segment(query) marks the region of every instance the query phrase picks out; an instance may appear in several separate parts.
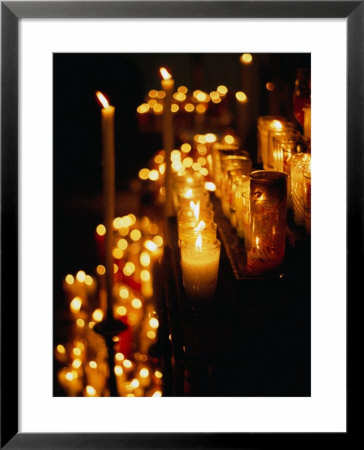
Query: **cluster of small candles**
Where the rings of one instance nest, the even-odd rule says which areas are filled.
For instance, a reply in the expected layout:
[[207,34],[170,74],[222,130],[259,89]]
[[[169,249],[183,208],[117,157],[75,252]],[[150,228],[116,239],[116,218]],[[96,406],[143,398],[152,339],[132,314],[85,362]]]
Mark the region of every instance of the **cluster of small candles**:
[[[116,217],[113,222],[113,282],[113,309],[114,317],[128,325],[128,329],[113,338],[115,345],[115,362],[114,369],[119,396],[161,396],[162,374],[158,360],[148,354],[149,349],[157,341],[159,322],[153,299],[153,274],[155,266],[159,264],[163,253],[163,238],[159,233],[161,227],[145,216],[138,220],[133,213],[122,217]],[[56,360],[65,365],[59,370],[58,380],[67,395],[108,396],[106,380],[108,376],[107,351],[104,341],[93,329],[95,325],[103,320],[106,310],[105,300],[106,290],[105,267],[101,264],[96,267],[93,276],[80,269],[75,275],[68,274],[62,282],[73,323],[73,340],[66,343],[58,343],[55,348]],[[104,241],[106,230],[104,224],[99,224],[94,233],[101,259],[105,250]]]
[[304,135],[297,131],[295,125],[280,117],[264,116],[258,118],[258,157],[263,165],[263,170],[252,170],[252,163],[248,153],[237,146],[224,147],[214,146],[212,171],[216,189],[215,195],[220,198],[223,212],[240,238],[244,239],[247,271],[253,275],[263,275],[280,268],[285,256],[287,208],[291,208],[296,226],[305,226],[306,232],[310,234],[311,224],[311,170],[310,107],[304,109],[305,120]]
[[209,193],[205,188],[204,177],[187,170],[181,173],[176,172],[173,185],[174,203],[177,213],[178,241],[180,253],[183,283],[186,295],[190,300],[205,300],[213,297],[216,289],[218,274],[220,254],[220,242],[217,238],[217,226],[214,220],[214,215],[211,203],[209,201]]
[[[137,111],[139,116],[162,116],[158,126],[163,138],[163,149],[156,152],[147,167],[140,169],[138,176],[140,180],[154,186],[158,201],[164,204],[164,218],[176,215],[182,279],[186,298],[195,301],[211,300],[215,295],[218,279],[221,243],[219,239],[210,194],[220,200],[223,213],[237,234],[244,242],[247,271],[254,276],[265,275],[280,268],[285,256],[287,208],[292,208],[295,225],[304,227],[310,234],[311,218],[311,111],[308,105],[304,108],[303,136],[286,118],[275,116],[260,116],[257,125],[257,161],[264,170],[255,170],[249,152],[242,149],[238,138],[231,129],[220,132],[212,132],[200,121],[188,132],[184,121],[174,125],[173,118],[178,112],[203,116],[212,106],[225,103],[229,91],[225,84],[208,93],[201,90],[190,92],[186,86],[179,86],[175,91],[173,77],[165,68],[161,68],[161,90],[151,89]],[[102,94],[97,94],[102,105],[103,159],[105,202],[104,223],[97,226],[95,236],[101,264],[97,266],[93,275],[81,271],[66,276],[63,285],[73,323],[72,340],[55,345],[56,360],[63,366],[58,373],[59,384],[68,396],[109,396],[107,381],[111,371],[107,359],[108,351],[103,338],[93,330],[95,326],[110,315],[127,325],[127,329],[114,337],[114,372],[119,396],[162,396],[162,374],[159,360],[150,356],[149,350],[156,341],[159,323],[153,292],[153,280],[161,262],[164,242],[161,231],[161,223],[153,222],[146,216],[138,218],[132,213],[121,217],[114,217],[114,124],[113,119],[114,109]],[[234,94],[238,103],[243,104],[249,100],[245,92],[239,91]],[[240,59],[243,65],[252,65],[252,55],[243,54]],[[175,149],[175,134],[179,131],[180,146]],[[267,83],[266,90],[274,90],[274,83]]]
[[[208,93],[199,89],[189,92],[187,87],[182,85],[178,87],[176,91],[172,94],[173,102],[171,108],[172,113],[181,113],[183,112],[189,114],[193,113],[198,114],[203,114],[207,112],[210,103],[215,104],[219,104],[227,98],[228,88],[224,85],[220,85],[214,90]],[[148,92],[144,102],[137,107],[138,114],[146,114],[163,115],[164,105],[165,91],[153,89]],[[241,101],[241,94],[239,93],[236,100]]]

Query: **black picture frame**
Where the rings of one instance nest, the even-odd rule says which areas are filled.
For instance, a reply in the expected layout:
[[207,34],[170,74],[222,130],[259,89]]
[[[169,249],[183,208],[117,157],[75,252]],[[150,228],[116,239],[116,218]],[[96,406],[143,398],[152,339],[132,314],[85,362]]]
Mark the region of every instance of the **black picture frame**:
[[[242,448],[272,446],[279,442],[294,448],[308,444],[309,434],[282,434],[230,433],[58,433],[18,433],[18,426],[18,307],[18,268],[20,246],[18,242],[18,185],[20,181],[18,175],[18,56],[19,48],[18,31],[19,19],[28,18],[247,18],[345,18],[347,22],[347,234],[347,304],[363,272],[362,243],[362,160],[364,112],[363,106],[364,92],[364,1],[163,1],[81,1],[63,2],[37,1],[1,1],[1,8],[1,448],[73,449],[120,448]],[[347,432],[334,435],[337,444],[345,447],[344,439],[348,439],[350,428],[348,423]],[[327,439],[328,435],[319,433],[313,438],[323,440]]]

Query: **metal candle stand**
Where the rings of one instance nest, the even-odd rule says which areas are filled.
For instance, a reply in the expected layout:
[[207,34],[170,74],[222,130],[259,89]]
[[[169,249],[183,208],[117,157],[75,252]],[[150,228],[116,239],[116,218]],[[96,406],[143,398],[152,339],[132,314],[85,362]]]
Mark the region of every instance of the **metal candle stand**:
[[108,353],[109,376],[108,380],[110,396],[113,397],[117,397],[118,395],[115,374],[114,369],[114,343],[113,338],[121,333],[127,329],[127,325],[120,321],[113,318],[111,314],[108,314],[105,320],[95,325],[94,330],[104,338],[106,345]]

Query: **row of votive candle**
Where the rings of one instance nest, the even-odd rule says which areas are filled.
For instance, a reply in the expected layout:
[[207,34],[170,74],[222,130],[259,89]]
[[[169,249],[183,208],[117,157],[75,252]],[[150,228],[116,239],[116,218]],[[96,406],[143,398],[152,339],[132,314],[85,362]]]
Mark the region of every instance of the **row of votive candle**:
[[211,299],[215,294],[217,282],[220,256],[220,242],[217,238],[217,226],[214,220],[214,214],[209,198],[209,194],[200,181],[200,177],[187,171],[183,174],[176,175],[177,179],[175,194],[177,199],[177,216],[178,242],[180,249],[181,263],[183,283],[186,296],[192,300],[202,300]]
[[310,117],[311,112],[310,108],[305,108],[305,114],[306,124],[303,137],[299,131],[295,129],[295,125],[287,121],[284,118],[275,116],[263,116],[258,118],[258,157],[261,156],[261,161],[264,169],[284,172],[287,176],[287,195],[288,207],[293,209],[294,222],[298,226],[305,225],[307,233],[310,233],[311,225],[311,151],[310,126]]

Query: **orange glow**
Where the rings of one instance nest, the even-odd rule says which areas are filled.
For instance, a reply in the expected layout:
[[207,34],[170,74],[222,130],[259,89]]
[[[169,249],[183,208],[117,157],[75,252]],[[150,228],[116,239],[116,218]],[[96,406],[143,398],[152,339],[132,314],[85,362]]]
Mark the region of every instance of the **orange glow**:
[[61,354],[66,354],[66,350],[64,346],[60,344],[60,345],[57,346],[57,351]]
[[164,80],[168,80],[172,78],[172,76],[165,67],[161,67],[160,69],[160,73],[162,77]]
[[189,153],[192,149],[191,145],[187,143],[185,143],[181,145],[181,151],[185,153]]
[[242,91],[237,91],[235,95],[237,100],[238,100],[238,102],[242,103],[246,103],[248,99],[247,98],[246,94]]
[[68,274],[65,279],[65,280],[68,285],[72,285],[74,282],[74,277],[70,274]]
[[153,240],[157,246],[160,246],[158,247],[162,246],[163,242],[163,238],[161,236],[157,235],[155,236],[154,236]]
[[120,316],[125,316],[127,313],[127,308],[124,306],[118,306],[116,310],[117,314]]
[[102,108],[108,108],[109,106],[109,102],[105,96],[99,91],[97,91],[96,94],[97,98],[102,106],[104,107]]
[[96,228],[96,231],[99,236],[104,236],[106,233],[106,228],[103,224],[99,224]]
[[253,59],[252,55],[248,53],[245,53],[241,55],[240,59],[243,64],[251,64]]

